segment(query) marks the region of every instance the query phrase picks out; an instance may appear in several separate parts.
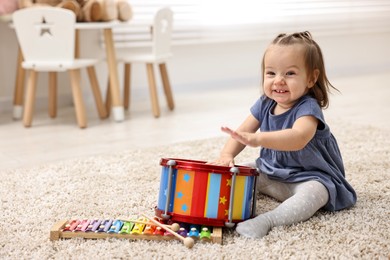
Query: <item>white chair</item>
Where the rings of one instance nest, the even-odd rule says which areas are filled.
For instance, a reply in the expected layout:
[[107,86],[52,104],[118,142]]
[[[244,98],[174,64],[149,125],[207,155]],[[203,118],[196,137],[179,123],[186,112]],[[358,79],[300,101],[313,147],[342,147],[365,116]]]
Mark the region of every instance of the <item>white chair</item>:
[[68,71],[70,76],[72,92],[77,121],[80,128],[85,128],[87,124],[85,108],[80,83],[80,68],[87,68],[88,73],[98,112],[100,118],[107,118],[107,112],[103,102],[94,66],[99,60],[91,59],[75,59],[75,29],[76,17],[74,13],[68,10],[54,7],[35,7],[18,10],[13,15],[13,22],[24,60],[21,67],[30,71],[27,84],[26,95],[23,118],[23,122],[26,127],[31,126],[34,107],[38,72],[50,72],[50,81],[49,98],[51,105],[49,109],[52,116],[55,116],[56,92],[56,73],[61,72]]
[[154,71],[154,64],[158,64],[162,80],[164,91],[169,109],[174,110],[174,102],[166,65],[166,60],[172,56],[171,49],[171,41],[173,18],[173,13],[170,8],[162,8],[157,11],[154,17],[151,33],[152,35],[152,49],[144,53],[135,53],[120,57],[120,61],[124,62],[124,105],[125,109],[129,109],[130,97],[130,85],[131,63],[146,63],[150,93],[153,114],[156,118],[160,116],[160,111],[156,86],[156,81]]

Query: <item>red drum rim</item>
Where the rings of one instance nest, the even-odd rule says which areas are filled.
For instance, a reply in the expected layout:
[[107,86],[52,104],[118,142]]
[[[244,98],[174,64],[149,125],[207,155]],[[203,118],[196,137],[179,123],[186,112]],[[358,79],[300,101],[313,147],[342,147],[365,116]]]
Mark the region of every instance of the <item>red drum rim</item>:
[[[170,221],[175,222],[181,222],[191,224],[203,225],[207,226],[222,227],[228,222],[228,218],[214,218],[202,217],[198,217],[187,215],[178,214],[173,212],[169,212],[167,213],[170,217]],[[164,210],[159,209],[155,206],[155,215],[160,218],[164,218],[161,216],[164,214]],[[234,223],[238,223],[243,221],[245,220],[239,219],[240,220],[233,219],[232,222]]]
[[[195,170],[205,172],[210,172],[224,174],[228,173],[231,174],[230,169],[233,167],[224,166],[209,164],[205,161],[193,160],[186,159],[168,158],[161,158],[160,163],[161,166],[169,166],[167,162],[172,160],[177,163],[171,167],[178,169]],[[239,169],[239,173],[236,175],[247,176],[259,176],[257,169],[247,166],[235,165],[235,167]]]

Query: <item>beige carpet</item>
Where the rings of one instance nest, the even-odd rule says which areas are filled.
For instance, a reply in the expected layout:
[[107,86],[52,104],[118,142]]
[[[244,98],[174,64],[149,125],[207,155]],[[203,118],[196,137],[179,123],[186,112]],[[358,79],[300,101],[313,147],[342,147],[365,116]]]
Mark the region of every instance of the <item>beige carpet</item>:
[[[44,259],[94,259],[122,258],[141,259],[184,259],[251,259],[258,258],[263,259],[340,258],[389,259],[390,252],[390,143],[388,131],[338,122],[331,125],[341,147],[347,171],[347,177],[358,193],[358,203],[354,208],[336,213],[320,212],[308,221],[292,226],[275,228],[264,238],[260,240],[245,239],[230,231],[224,231],[223,245],[204,243],[196,243],[193,249],[187,249],[177,241],[155,241],[115,239],[94,240],[72,239],[50,242],[49,237],[49,230],[54,223],[61,219],[105,217],[115,217],[121,215],[137,215],[140,211],[151,215],[157,202],[161,166],[157,165],[161,157],[173,157],[204,160],[216,157],[224,141],[224,137],[176,144],[170,146],[141,150],[131,150],[121,153],[38,166],[33,168],[4,171],[0,173],[1,210],[0,215],[0,259],[21,259],[25,258]],[[278,202],[260,195],[257,205],[258,214],[276,206]],[[256,149],[246,149],[237,161],[247,161],[258,153]]]

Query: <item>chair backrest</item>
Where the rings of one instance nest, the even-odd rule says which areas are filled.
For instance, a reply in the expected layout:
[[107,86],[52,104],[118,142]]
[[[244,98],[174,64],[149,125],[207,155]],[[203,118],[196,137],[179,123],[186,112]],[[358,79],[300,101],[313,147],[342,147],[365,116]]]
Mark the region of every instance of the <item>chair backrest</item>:
[[153,28],[153,49],[154,55],[159,56],[163,56],[171,53],[171,42],[173,22],[173,11],[169,8],[163,8],[158,10],[154,17]]
[[74,61],[75,39],[75,25],[76,19],[75,15],[72,11],[60,8],[52,7],[32,7],[30,8],[21,9],[13,13],[12,19],[23,55],[26,62],[30,62],[37,63],[41,62],[46,63],[58,63],[58,64],[70,62]]

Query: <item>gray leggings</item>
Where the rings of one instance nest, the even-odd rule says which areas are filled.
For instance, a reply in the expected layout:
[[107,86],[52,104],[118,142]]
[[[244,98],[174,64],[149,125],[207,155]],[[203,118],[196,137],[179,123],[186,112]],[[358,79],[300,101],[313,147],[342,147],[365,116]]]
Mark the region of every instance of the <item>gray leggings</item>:
[[[276,181],[271,179],[264,173],[260,173],[257,183],[257,191],[276,199],[282,203],[276,208],[268,213],[269,214],[283,215],[288,214],[287,219],[283,220],[282,223],[273,222],[273,226],[284,224],[291,224],[307,220],[328,202],[329,196],[327,188],[321,183],[315,180],[295,183],[285,183]],[[252,163],[248,166],[254,166]],[[292,217],[293,214],[296,217]]]
[[[255,218],[239,223],[236,228],[236,231],[240,234],[247,237],[260,238],[264,236],[274,227],[278,226],[295,224],[306,220],[313,216],[314,214],[328,202],[329,196],[327,188],[321,183],[315,180],[296,183],[284,183],[269,179],[266,174],[260,173],[257,184],[257,190],[262,193],[272,197],[282,202],[282,203],[272,210],[261,214]],[[245,164],[249,166],[253,166],[253,164]]]

